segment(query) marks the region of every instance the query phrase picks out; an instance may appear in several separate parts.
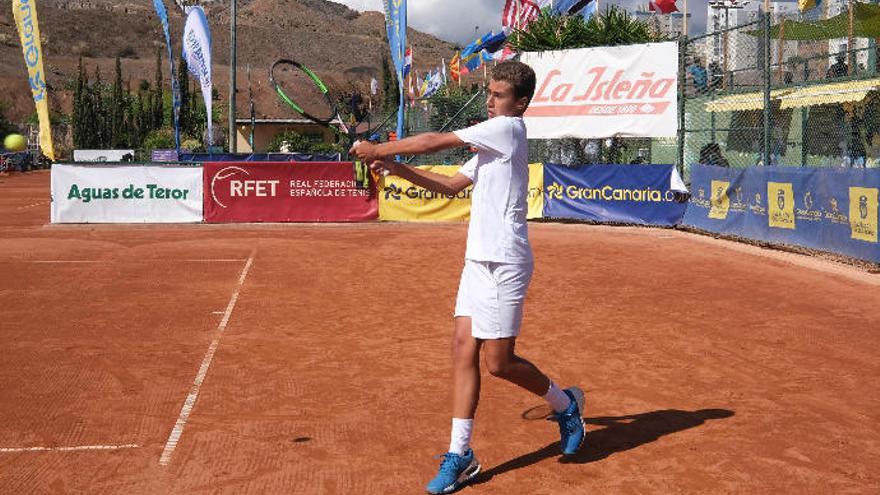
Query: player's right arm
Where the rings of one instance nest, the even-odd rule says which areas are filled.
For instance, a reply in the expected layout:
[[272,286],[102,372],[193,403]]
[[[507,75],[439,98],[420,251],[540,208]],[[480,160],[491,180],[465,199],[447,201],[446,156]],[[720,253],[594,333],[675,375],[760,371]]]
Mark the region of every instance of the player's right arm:
[[386,142],[377,145],[367,142],[360,142],[351,147],[350,154],[356,154],[361,161],[368,163],[398,155],[417,155],[435,153],[443,150],[466,146],[469,145],[452,132],[444,133],[429,132],[395,141]]
[[437,193],[448,195],[454,195],[472,184],[472,180],[459,172],[451,177],[397,162],[387,161],[375,161],[369,166],[374,172],[381,172],[383,169],[388,171],[390,175],[396,175],[416,185]]

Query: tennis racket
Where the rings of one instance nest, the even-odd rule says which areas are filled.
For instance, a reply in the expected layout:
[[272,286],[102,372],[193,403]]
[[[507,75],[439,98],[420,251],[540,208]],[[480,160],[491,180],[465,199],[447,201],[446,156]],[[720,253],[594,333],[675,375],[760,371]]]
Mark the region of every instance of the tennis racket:
[[[350,138],[350,130],[341,115],[328,88],[320,78],[310,69],[301,63],[288,59],[281,59],[273,63],[270,69],[270,82],[280,99],[298,113],[308,119],[332,129],[338,133]],[[331,125],[336,124],[338,128]]]

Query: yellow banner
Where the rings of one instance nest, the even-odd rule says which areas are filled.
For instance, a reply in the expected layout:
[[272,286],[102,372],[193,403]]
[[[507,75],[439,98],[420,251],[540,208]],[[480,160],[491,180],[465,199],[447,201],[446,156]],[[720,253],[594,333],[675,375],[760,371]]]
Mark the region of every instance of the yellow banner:
[[793,183],[788,183],[768,182],[767,203],[768,201],[768,221],[770,227],[796,230],[796,223],[794,211],[794,200]]
[[37,19],[36,0],[12,0],[13,13],[19,33],[23,52],[28,71],[28,77],[38,115],[40,128],[40,146],[43,154],[51,160],[55,159],[51,133],[51,124],[49,119],[48,98],[43,65],[43,53],[41,47],[39,26]]
[[730,203],[727,192],[730,186],[730,182],[725,181],[711,180],[711,195],[710,199],[711,207],[707,216],[710,218],[722,220],[727,218]]
[[544,169],[543,164],[539,163],[529,164],[529,179],[528,202],[528,210],[527,219],[538,219],[543,218],[544,198]]
[[[424,189],[396,176],[385,177],[379,200],[379,218],[383,221],[460,221],[469,220],[472,186],[460,191],[455,197],[450,197]],[[449,176],[455,175],[460,167],[456,166],[444,166],[418,166],[419,169],[425,170]]]
[[[383,221],[409,221],[413,222],[450,221],[468,221],[470,212],[472,187],[469,187],[452,197],[428,191],[396,176],[383,178],[379,199],[379,218]],[[529,164],[528,219],[543,218],[543,164]],[[421,166],[417,168],[449,176],[455,175],[461,167],[446,165]]]
[[880,189],[876,188],[849,187],[851,238],[874,243],[878,243],[878,196],[880,196]]

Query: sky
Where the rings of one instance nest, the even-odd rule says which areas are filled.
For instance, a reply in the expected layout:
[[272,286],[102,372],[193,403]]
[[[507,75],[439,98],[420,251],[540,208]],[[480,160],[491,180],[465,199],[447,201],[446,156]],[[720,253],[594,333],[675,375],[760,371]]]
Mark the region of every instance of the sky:
[[[475,38],[475,27],[479,26],[478,32],[482,34],[492,30],[498,32],[501,27],[501,15],[505,0],[409,0],[407,4],[409,25],[417,30],[429,33],[441,39],[462,45],[466,45]],[[689,31],[691,35],[705,33],[708,0],[689,0],[688,7],[690,15]],[[365,11],[369,10],[382,11],[382,0],[331,0],[346,5],[358,11]],[[600,9],[609,4],[617,4],[631,11],[640,5],[645,6],[648,0],[600,0]],[[679,9],[683,8],[684,0],[678,0]]]

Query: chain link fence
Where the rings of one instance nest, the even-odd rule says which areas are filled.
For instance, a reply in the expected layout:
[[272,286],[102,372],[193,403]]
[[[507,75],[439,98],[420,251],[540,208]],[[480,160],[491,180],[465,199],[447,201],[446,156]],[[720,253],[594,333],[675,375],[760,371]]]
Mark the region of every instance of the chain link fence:
[[[709,14],[709,34],[680,40],[679,73],[679,138],[661,139],[638,139],[630,138],[529,140],[529,161],[567,165],[599,163],[613,164],[664,163],[678,165],[686,178],[693,163],[735,167],[761,166],[880,167],[880,60],[876,39],[869,34],[880,35],[880,5],[854,2],[851,23],[846,1],[829,2],[838,6],[799,13],[795,3],[774,2],[769,15],[757,8],[745,13],[727,3],[720,3],[714,15]],[[464,128],[486,118],[485,95],[477,94],[481,84],[472,84],[467,89],[450,88],[426,101],[416,101],[407,112],[408,135]],[[460,164],[471,156],[467,148],[412,158],[412,164]]]
[[[601,163],[611,164],[652,163],[652,152],[663,147],[657,140],[626,138],[592,139],[564,138],[547,140],[529,140],[529,163],[552,163],[566,165]],[[473,125],[487,118],[485,93],[476,86],[462,92],[453,90],[447,95],[442,94],[428,100],[417,102],[409,108],[407,126],[410,136],[426,132],[452,131]],[[470,158],[472,152],[464,148],[411,158],[410,164],[460,164]],[[665,143],[666,163],[675,163],[676,142],[673,138]]]
[[[816,9],[805,14],[793,9],[784,12],[780,7],[768,14],[756,11],[750,20],[732,27],[720,26],[711,33],[682,41],[680,66],[681,99],[679,162],[687,175],[690,164],[699,163],[733,167],[743,167],[759,165],[829,167],[877,167],[880,158],[880,101],[877,91],[880,86],[876,40],[867,35],[880,28],[880,6],[855,2],[850,10],[845,2],[838,2],[844,9]],[[717,17],[708,21],[724,23],[731,14],[722,8]]]

